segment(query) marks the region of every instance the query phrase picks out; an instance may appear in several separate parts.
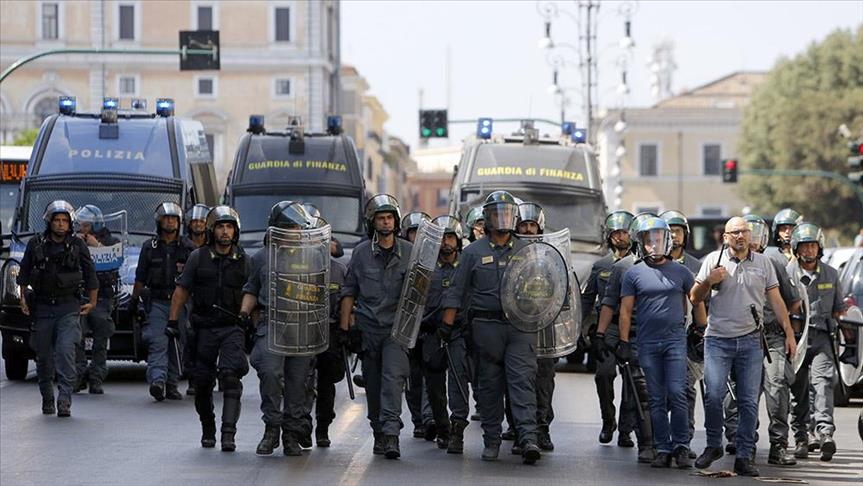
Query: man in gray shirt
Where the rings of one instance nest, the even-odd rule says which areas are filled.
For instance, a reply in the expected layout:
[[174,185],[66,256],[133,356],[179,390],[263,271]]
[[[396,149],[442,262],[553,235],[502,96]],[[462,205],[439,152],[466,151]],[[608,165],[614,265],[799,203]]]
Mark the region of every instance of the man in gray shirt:
[[711,301],[705,340],[705,383],[706,387],[705,426],[707,433],[707,446],[696,462],[696,468],[704,469],[723,456],[722,444],[723,400],[727,381],[731,368],[735,369],[739,418],[734,469],[739,476],[758,476],[759,472],[754,467],[751,460],[758,409],[758,398],[761,382],[764,353],[761,342],[761,332],[751,313],[753,306],[760,322],[763,318],[763,310],[766,297],[786,333],[786,353],[792,360],[796,350],[796,342],[789,322],[787,310],[778,289],[777,277],[772,265],[765,256],[750,251],[751,232],[746,221],[740,217],[733,217],[726,223],[724,237],[726,248],[713,252],[705,257],[691,293],[691,301],[702,302],[710,292]]

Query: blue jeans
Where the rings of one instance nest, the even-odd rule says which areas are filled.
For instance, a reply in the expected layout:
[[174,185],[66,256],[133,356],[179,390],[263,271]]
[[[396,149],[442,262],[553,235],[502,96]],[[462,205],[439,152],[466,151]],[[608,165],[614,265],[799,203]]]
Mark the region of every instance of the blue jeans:
[[708,447],[720,448],[722,444],[723,410],[723,400],[727,391],[727,382],[731,368],[734,366],[739,420],[736,438],[736,458],[749,458],[755,446],[755,438],[758,410],[759,393],[761,384],[764,357],[759,334],[754,332],[737,338],[722,338],[711,336],[705,337],[705,350],[704,367],[706,392],[705,415],[705,423]]
[[[154,301],[148,310],[147,320],[142,329],[142,338],[148,349],[147,366],[146,376],[148,384],[160,383],[171,385],[176,385],[180,379],[179,366],[177,362],[177,357],[182,350],[176,348],[174,339],[169,339],[165,332],[168,322],[170,307],[170,301]],[[186,318],[184,307],[180,313],[181,329]]]
[[[679,339],[643,343],[639,345],[639,361],[646,378],[649,395],[650,413],[653,430],[654,443],[657,451],[669,453],[681,445],[688,448],[690,439],[688,425],[689,415],[686,391],[687,383],[686,339]],[[672,415],[669,425],[669,407]]]

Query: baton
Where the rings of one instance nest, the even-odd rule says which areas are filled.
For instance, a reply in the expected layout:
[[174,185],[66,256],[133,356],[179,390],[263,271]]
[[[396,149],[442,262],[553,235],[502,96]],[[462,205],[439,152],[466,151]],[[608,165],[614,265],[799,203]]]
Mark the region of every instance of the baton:
[[726,381],[726,385],[728,393],[731,397],[731,398],[735,403],[737,402],[736,395],[734,388],[730,380],[730,378],[729,377]]
[[352,374],[355,373],[357,367],[359,362],[359,355],[355,353],[353,363],[350,369],[350,370]]
[[213,304],[212,307],[215,311],[216,310],[222,314],[227,317],[230,317],[239,322],[242,322],[238,315],[225,308],[220,306],[216,304]]
[[462,382],[459,373],[456,372],[454,365],[454,361],[452,357],[447,342],[442,343],[449,365],[450,369],[453,373],[454,379],[456,383],[460,393],[465,403],[469,405],[469,399],[468,394],[465,387]]
[[[716,265],[713,269],[718,269],[721,265],[722,256],[726,250],[726,245],[723,241],[718,259]],[[711,290],[716,291],[718,291],[721,284],[721,282],[712,286],[711,285]]]
[[355,400],[355,393],[352,380],[349,374],[349,363],[348,352],[345,346],[341,346],[341,352],[345,369],[345,375],[348,387],[349,395],[351,400]]
[[174,336],[171,338],[174,344],[175,349],[174,350],[175,359],[177,360],[178,370],[179,376],[183,376],[184,372],[183,371],[183,367],[179,349],[180,345],[179,340],[177,336]]
[[630,364],[628,362],[620,365],[621,371],[625,378],[630,384],[631,390],[637,406],[637,410],[639,419],[643,421],[646,420],[639,395],[636,387],[634,378],[631,371]]
[[756,306],[754,304],[750,304],[750,310],[753,317],[760,336],[760,340],[763,352],[765,355],[768,363],[772,365],[772,359],[769,352],[769,346],[767,342],[759,315],[758,315]]

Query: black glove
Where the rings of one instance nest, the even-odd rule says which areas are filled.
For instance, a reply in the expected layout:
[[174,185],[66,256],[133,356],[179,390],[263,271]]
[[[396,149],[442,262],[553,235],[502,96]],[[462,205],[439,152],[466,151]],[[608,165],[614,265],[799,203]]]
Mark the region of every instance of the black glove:
[[240,312],[238,315],[241,327],[247,330],[252,329],[253,326],[252,319],[249,313],[245,312]]
[[452,325],[443,324],[439,326],[436,332],[437,335],[440,340],[445,343],[449,343],[452,339],[453,327]]
[[179,324],[178,320],[169,320],[166,327],[165,332],[166,335],[171,338],[179,337],[180,333],[179,332]]
[[631,345],[628,341],[624,341],[620,340],[618,344],[615,354],[619,363],[623,364],[628,363],[632,360],[632,354]]
[[343,330],[340,326],[336,330],[334,337],[336,346],[339,348],[345,347],[346,348],[350,348],[350,331]]
[[612,350],[608,347],[605,341],[605,334],[600,332],[596,332],[591,339],[591,349],[593,353],[595,358],[603,360],[608,358]]
[[362,353],[362,333],[357,326],[352,326],[347,333],[348,335],[348,350],[358,355]]

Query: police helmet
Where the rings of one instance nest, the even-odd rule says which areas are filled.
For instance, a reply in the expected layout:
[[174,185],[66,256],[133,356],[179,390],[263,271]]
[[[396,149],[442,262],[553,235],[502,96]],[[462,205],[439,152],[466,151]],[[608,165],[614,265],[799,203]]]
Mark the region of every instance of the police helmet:
[[484,220],[483,212],[481,207],[473,207],[467,214],[465,222],[465,231],[470,242],[475,240],[474,236],[473,231],[474,226],[479,222]]
[[173,216],[177,217],[180,224],[182,224],[183,215],[182,210],[179,205],[173,202],[164,202],[159,205],[156,209],[154,215],[154,219],[157,225],[157,227],[163,217],[168,216]]
[[71,204],[64,200],[55,200],[48,204],[43,215],[43,219],[48,227],[56,214],[64,213],[68,215],[70,219],[70,223],[74,223],[76,219],[76,214],[75,210]]
[[431,222],[444,228],[444,235],[449,234],[455,235],[458,241],[458,248],[461,249],[464,235],[463,228],[461,222],[457,217],[446,215],[436,217]]
[[233,208],[223,205],[221,206],[217,206],[210,210],[207,216],[206,224],[207,230],[210,234],[211,241],[214,241],[213,232],[217,224],[226,222],[234,224],[235,232],[233,240],[235,242],[239,240],[239,235],[241,227],[240,219],[238,214]]
[[370,237],[374,232],[374,218],[379,213],[388,212],[393,215],[395,222],[394,234],[399,234],[401,215],[398,202],[395,197],[388,194],[377,194],[369,199],[365,208],[365,216],[368,234]]
[[268,226],[277,227],[283,229],[308,229],[316,226],[318,220],[323,218],[315,218],[309,215],[302,203],[291,201],[282,201],[272,206],[268,220]]
[[191,223],[193,220],[197,220],[206,221],[207,216],[211,209],[208,205],[200,204],[196,204],[187,210],[185,217],[187,224]]
[[484,223],[487,231],[491,230],[504,231],[515,231],[518,218],[518,206],[516,201],[512,194],[506,191],[493,191],[487,198],[482,207]]
[[686,216],[682,212],[675,210],[668,210],[663,212],[659,216],[670,226],[681,226],[684,230],[684,235],[683,246],[686,247],[690,234],[690,230]]
[[825,238],[822,230],[818,225],[811,223],[799,223],[793,230],[790,241],[792,251],[795,256],[798,256],[798,247],[800,243],[813,242],[817,242],[819,249],[818,256],[819,260],[823,256],[823,252],[825,245]]
[[763,250],[769,243],[769,231],[766,222],[759,216],[752,214],[748,214],[742,218],[746,221],[751,233],[751,241],[759,246],[759,250]]
[[545,225],[545,215],[542,206],[536,203],[530,202],[525,202],[518,205],[518,223],[527,222],[535,222],[539,228],[539,232],[541,235],[544,231]]
[[320,218],[321,214],[320,210],[313,204],[308,202],[303,202],[302,205],[310,217],[315,218]]
[[610,237],[613,232],[620,230],[629,231],[631,225],[634,217],[630,212],[623,210],[617,210],[609,213],[604,222],[604,239],[610,246]]
[[91,225],[92,231],[96,232],[101,231],[104,227],[104,217],[100,208],[94,205],[88,204],[78,208],[75,214],[76,223],[79,225],[82,223],[87,223]]
[[[672,241],[670,227],[666,221],[658,217],[647,217],[640,220],[636,228],[635,235],[639,256],[642,258],[662,256],[666,256],[671,252],[672,246]],[[648,249],[644,239],[649,239],[650,250]]]
[[789,241],[784,241],[780,239],[779,232],[779,227],[785,225],[795,226],[802,222],[803,218],[801,214],[794,210],[789,208],[785,208],[777,212],[773,219],[772,228],[772,236],[775,244],[780,245],[789,243]]
[[399,236],[404,239],[408,239],[408,232],[411,230],[417,230],[423,220],[431,221],[431,217],[426,213],[416,211],[418,212],[412,212],[406,215],[401,221],[400,225],[401,231]]
[[634,246],[636,245],[637,237],[636,232],[641,222],[650,218],[658,218],[658,216],[652,213],[648,212],[641,212],[634,216],[630,222],[629,227],[630,240]]

